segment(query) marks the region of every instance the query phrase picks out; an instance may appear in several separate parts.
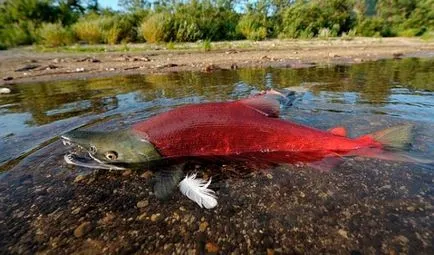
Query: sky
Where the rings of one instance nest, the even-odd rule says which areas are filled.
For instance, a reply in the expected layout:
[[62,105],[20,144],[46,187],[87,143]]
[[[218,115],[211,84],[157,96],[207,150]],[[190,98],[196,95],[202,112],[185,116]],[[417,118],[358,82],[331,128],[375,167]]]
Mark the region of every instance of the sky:
[[120,9],[118,5],[118,0],[99,0],[98,2],[101,7],[109,7],[115,10],[119,10]]

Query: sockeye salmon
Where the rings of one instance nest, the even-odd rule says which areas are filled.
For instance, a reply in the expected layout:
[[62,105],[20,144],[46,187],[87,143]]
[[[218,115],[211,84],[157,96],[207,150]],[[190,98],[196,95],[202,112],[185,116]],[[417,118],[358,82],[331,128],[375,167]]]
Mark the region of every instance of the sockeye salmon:
[[[278,118],[280,93],[272,90],[253,97],[231,102],[204,103],[182,106],[132,125],[130,129],[112,132],[73,131],[62,136],[65,143],[71,143],[83,147],[96,162],[96,167],[105,168],[115,168],[118,163],[141,163],[166,159],[221,157],[276,163],[307,163],[316,168],[326,170],[332,167],[345,156],[362,156],[401,161],[419,161],[408,156],[390,150],[404,149],[411,143],[411,124],[405,124],[355,138],[347,138],[345,128],[337,127],[327,131],[317,129]],[[166,196],[179,181],[182,175],[173,173],[165,176],[157,186],[156,194],[161,197]],[[69,157],[69,163],[81,165],[81,163]]]

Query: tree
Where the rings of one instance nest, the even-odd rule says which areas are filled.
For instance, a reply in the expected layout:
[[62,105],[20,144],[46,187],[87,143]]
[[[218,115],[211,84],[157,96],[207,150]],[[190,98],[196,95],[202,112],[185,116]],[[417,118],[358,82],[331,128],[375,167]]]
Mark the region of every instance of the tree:
[[132,12],[136,11],[140,9],[144,9],[145,7],[149,7],[150,3],[144,0],[119,0],[118,5],[119,6],[124,9]]

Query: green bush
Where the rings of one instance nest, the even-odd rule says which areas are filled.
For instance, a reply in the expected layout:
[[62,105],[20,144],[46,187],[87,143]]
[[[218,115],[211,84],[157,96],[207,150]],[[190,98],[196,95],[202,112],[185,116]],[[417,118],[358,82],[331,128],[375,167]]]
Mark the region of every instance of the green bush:
[[141,23],[140,29],[140,33],[147,42],[152,43],[160,42],[171,41],[171,32],[170,30],[172,21],[169,13],[161,12],[162,13],[157,13],[150,16]]
[[59,23],[45,23],[39,28],[38,33],[40,39],[40,43],[46,46],[51,47],[55,47],[67,45],[73,43],[74,39],[72,33],[65,28]]
[[20,45],[28,45],[33,43],[36,39],[36,32],[35,25],[30,22],[25,21],[20,24],[12,24],[0,30],[0,43],[7,47],[15,46]]
[[377,36],[381,36],[385,37],[394,36],[395,34],[396,33],[392,31],[390,24],[387,24],[386,21],[380,18],[376,17],[371,17],[373,18],[367,18],[361,21],[358,25],[356,29],[358,35],[370,37]]
[[318,38],[323,39],[328,39],[332,37],[336,37],[337,36],[337,32],[334,30],[332,30],[328,28],[322,28],[319,30],[318,37]]
[[262,16],[261,18],[261,14],[245,14],[240,20],[237,27],[238,31],[246,38],[250,40],[264,40],[267,36],[267,29],[266,22]]
[[297,38],[310,38],[319,35],[322,30],[322,36],[337,36],[352,29],[356,22],[356,16],[353,10],[353,3],[349,0],[334,0],[324,1],[315,0],[307,2],[297,2],[284,9],[282,12],[282,23],[280,26],[280,37]]
[[85,17],[80,19],[77,23],[74,24],[72,28],[77,38],[90,44],[97,44],[102,42],[103,38],[103,32],[100,26],[100,20],[98,20],[98,17],[94,16],[88,16],[90,17]]
[[421,37],[421,39],[426,40],[434,40],[434,31],[426,31]]

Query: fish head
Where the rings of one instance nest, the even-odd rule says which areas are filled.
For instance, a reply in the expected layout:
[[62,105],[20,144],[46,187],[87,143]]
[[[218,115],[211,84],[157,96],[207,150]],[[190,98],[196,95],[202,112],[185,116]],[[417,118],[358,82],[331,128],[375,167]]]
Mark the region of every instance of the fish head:
[[[155,147],[145,136],[131,130],[126,130],[109,132],[87,131],[74,130],[62,135],[61,138],[64,144],[84,150],[97,165],[91,168],[108,168],[117,164],[137,164],[149,162],[161,159],[160,155]],[[86,166],[83,162],[73,162],[71,164]],[[100,167],[95,167],[99,164]]]

